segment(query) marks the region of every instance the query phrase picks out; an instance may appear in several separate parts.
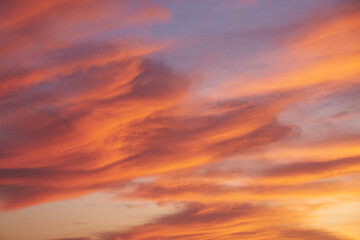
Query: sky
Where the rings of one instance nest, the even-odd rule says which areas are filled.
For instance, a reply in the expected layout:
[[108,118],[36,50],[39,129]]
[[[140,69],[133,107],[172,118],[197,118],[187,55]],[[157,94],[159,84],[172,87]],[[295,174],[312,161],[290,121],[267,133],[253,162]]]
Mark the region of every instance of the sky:
[[360,240],[360,2],[356,0],[33,0],[1,0],[0,8],[0,240],[200,240],[221,239],[272,240]]

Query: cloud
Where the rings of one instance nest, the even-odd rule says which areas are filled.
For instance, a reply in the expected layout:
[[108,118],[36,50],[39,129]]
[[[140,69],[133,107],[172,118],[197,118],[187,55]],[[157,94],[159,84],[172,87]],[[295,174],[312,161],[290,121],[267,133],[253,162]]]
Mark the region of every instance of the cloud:
[[[115,201],[149,201],[153,203],[177,206],[179,211],[143,225],[120,232],[95,233],[97,238],[107,240],[126,239],[311,239],[346,240],[342,226],[333,229],[314,224],[309,216],[316,210],[335,201],[353,201],[359,197],[358,183],[360,167],[358,144],[360,129],[358,124],[359,60],[358,35],[360,26],[358,13],[347,9],[349,3],[332,17],[321,16],[311,25],[306,21],[289,35],[289,27],[274,28],[286,41],[276,44],[282,54],[270,59],[270,65],[259,75],[244,74],[229,83],[220,78],[215,86],[216,93],[209,91],[203,94],[203,88],[212,88],[206,80],[202,82],[199,72],[185,71],[162,59],[161,55],[171,50],[156,34],[140,39],[127,36],[129,28],[147,28],[152,24],[170,20],[171,14],[168,9],[151,1],[74,1],[22,1],[15,3],[8,1],[0,3],[0,35],[7,36],[0,40],[0,204],[1,210],[15,210],[43,203],[78,197],[96,192],[108,192],[114,195]],[[273,31],[255,31],[251,33],[225,35],[234,42],[248,34],[249,39],[260,36],[275,40]],[[258,61],[269,58],[268,53],[259,50],[252,58]],[[223,43],[221,37],[215,40],[215,48]],[[261,5],[261,1],[242,1],[250,4]]]
[[[272,113],[267,117],[258,122],[256,115],[263,111],[263,103],[245,103],[239,102],[240,106],[227,110],[226,114],[214,114],[205,116],[177,117],[166,115],[173,111],[164,112],[161,108],[167,108],[181,96],[187,85],[181,77],[177,80],[160,65],[161,71],[157,71],[158,62],[154,65],[146,62],[144,73],[133,79],[134,83],[129,92],[109,99],[94,101],[94,105],[85,104],[86,112],[80,107],[81,113],[70,113],[78,116],[73,119],[64,117],[60,122],[57,115],[49,117],[48,122],[42,126],[38,124],[36,129],[32,129],[32,125],[19,129],[19,122],[12,128],[8,127],[7,131],[18,132],[18,137],[3,147],[2,154],[9,160],[23,152],[27,154],[27,158],[9,162],[8,168],[3,168],[1,182],[5,186],[40,186],[41,195],[45,194],[48,188],[50,196],[55,192],[75,192],[73,181],[76,180],[79,192],[86,192],[99,189],[99,185],[112,185],[114,181],[123,181],[145,176],[149,176],[199,165],[220,160],[235,153],[250,151],[287,136],[290,129],[277,123],[266,123],[275,117],[276,112]],[[137,108],[142,98],[146,101],[150,108],[149,113],[140,111],[136,117],[134,110],[125,115],[122,109],[119,113],[111,111],[102,121],[108,121],[113,127],[106,126],[109,132],[104,132],[101,140],[100,133],[91,138],[92,134],[78,126],[79,122],[92,121],[92,113],[86,111],[117,107],[124,104],[131,110]],[[56,149],[61,146],[64,151],[47,159],[48,151]],[[77,135],[76,142],[71,145],[63,145],[62,139],[73,138]],[[30,138],[37,138],[31,145],[19,147],[19,142],[26,141]],[[22,197],[18,202],[12,199],[11,204],[14,208],[17,204],[26,204],[26,197]],[[147,87],[137,86],[137,81],[146,81]],[[38,152],[34,153],[33,149],[40,145],[44,147]],[[143,90],[152,89],[157,88],[156,94]],[[234,127],[238,128],[239,132],[227,132]],[[30,164],[31,168],[19,168],[20,164],[24,166]],[[96,143],[101,145],[94,149],[90,148]],[[272,101],[283,104],[280,98]],[[174,82],[170,83],[165,81],[170,77]],[[112,156],[112,150],[121,144]],[[186,152],[178,152],[179,148],[186,149]],[[113,116],[117,118],[115,123],[111,123]],[[29,156],[30,148],[35,157]],[[44,157],[42,161],[38,160],[42,153]],[[225,105],[220,105],[224,110],[229,106]],[[244,122],[236,122],[240,117]],[[159,81],[164,81],[161,85],[157,85]],[[163,100],[169,101],[164,105]],[[174,84],[181,84],[174,88]],[[150,64],[152,70],[148,70]],[[36,189],[32,193],[36,195]],[[33,166],[36,161],[37,167]],[[49,138],[48,133],[52,133]],[[61,131],[56,130],[60,127]],[[48,150],[44,151],[45,146]]]
[[[329,197],[340,196],[352,198],[359,195],[359,189],[356,185],[357,178],[350,179],[345,182],[340,180],[330,179],[322,180],[320,175],[318,179],[313,178],[305,182],[302,176],[294,176],[293,179],[286,178],[276,181],[269,179],[264,179],[249,178],[243,173],[237,170],[232,177],[214,178],[195,174],[180,176],[169,176],[152,181],[148,183],[135,183],[129,184],[130,191],[119,195],[120,199],[145,199],[162,202],[191,201],[197,201],[206,203],[247,201],[255,203],[256,202],[269,201],[280,202],[292,199],[297,199],[298,201]],[[222,173],[226,174],[227,170]]]
[[[106,149],[107,142],[111,142],[111,131],[115,128],[137,119],[141,119],[154,112],[170,106],[179,99],[188,86],[181,77],[174,75],[159,63],[153,63],[147,62],[138,66],[131,62],[118,62],[85,71],[79,71],[49,84],[54,86],[49,87],[44,84],[37,85],[21,93],[33,99],[27,102],[20,93],[1,104],[4,111],[2,119],[2,138],[3,143],[1,149],[4,177],[0,184],[34,185],[62,187],[68,186],[74,179],[78,179],[79,186],[86,186],[97,183],[103,176],[105,182],[121,179],[124,177],[106,176],[115,166],[122,165],[121,159],[132,158],[129,156],[118,159],[118,152],[113,153],[111,149]],[[116,82],[119,93],[114,93],[113,97],[109,91],[113,91],[115,77],[128,74],[127,78],[122,78],[123,82]],[[50,99],[39,98],[35,95],[46,94]],[[102,79],[104,73],[108,75],[108,84]],[[157,89],[154,95],[152,91],[147,91],[148,88]],[[142,101],[147,101],[147,106],[142,106]],[[101,86],[97,87],[98,81],[102,82]],[[136,70],[142,73],[137,75]],[[146,88],[142,87],[145,81]],[[118,141],[113,144],[115,148]],[[110,154],[114,154],[112,160]],[[25,167],[32,165],[30,169]],[[5,169],[7,163],[9,168]],[[44,178],[48,179],[45,183]],[[22,170],[19,166],[23,166]]]
[[302,162],[282,165],[278,166],[274,166],[269,169],[265,170],[262,177],[271,181],[272,179],[276,180],[281,178],[280,182],[285,181],[289,182],[304,181],[308,181],[312,179],[316,179],[327,178],[337,176],[341,176],[353,173],[360,172],[360,159],[357,155],[356,157],[341,159],[319,162]]
[[[206,205],[195,203],[191,203],[185,207],[183,211],[178,214],[158,219],[156,222],[135,228],[127,232],[119,234],[104,234],[103,239],[107,240],[120,239],[189,239],[197,240],[198,239],[232,239],[240,237],[246,237],[246,239],[269,239],[269,237],[279,239],[302,239],[310,237],[309,239],[324,239],[335,240],[347,239],[320,229],[306,229],[286,227],[283,221],[292,222],[297,214],[284,211],[278,212],[279,208],[272,208],[265,205],[238,204],[228,205],[220,204]],[[285,226],[281,227],[282,223]]]
[[101,4],[97,1],[92,0],[88,1],[79,0],[71,1],[54,1],[47,3],[38,0],[34,1],[22,0],[14,4],[7,1],[3,2],[4,15],[4,20],[0,26],[0,31],[4,37],[0,43],[3,54],[12,53],[20,51],[29,50],[33,51],[41,45],[45,45],[45,50],[53,46],[64,44],[91,36],[103,31],[111,29],[134,25],[141,23],[163,21],[169,20],[170,14],[166,8],[152,3],[150,1],[145,4],[132,4],[131,1],[123,1],[107,0]]
[[88,238],[62,238],[60,239],[52,239],[55,240],[91,240]]
[[[259,76],[258,71],[253,72],[245,70],[243,71],[230,81],[216,85],[216,89],[221,88],[227,89],[226,94],[232,96],[247,96],[303,89],[313,90],[318,87],[319,91],[325,89],[332,89],[342,87],[346,87],[356,84],[356,80],[359,74],[359,48],[356,43],[359,37],[359,30],[360,20],[356,5],[349,4],[351,7],[345,4],[340,7],[334,7],[323,12],[316,11],[311,15],[301,24],[297,23],[289,26],[275,29],[268,34],[275,47],[282,50],[279,54],[272,51],[266,52],[262,51],[249,59],[255,58],[255,63],[260,63],[259,58],[266,59],[261,61],[264,65],[276,62],[266,73]],[[261,32],[264,36],[269,31],[265,30]],[[253,37],[255,41],[260,39],[257,37]],[[250,37],[251,33],[242,38]]]

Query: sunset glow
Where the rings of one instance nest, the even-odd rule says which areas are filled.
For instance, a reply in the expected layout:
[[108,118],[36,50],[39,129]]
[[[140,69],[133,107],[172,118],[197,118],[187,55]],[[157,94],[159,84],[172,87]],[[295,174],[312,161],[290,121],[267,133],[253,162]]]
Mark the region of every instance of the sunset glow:
[[259,240],[360,240],[360,2],[356,0],[87,0],[1,0],[0,8],[0,240],[225,240],[236,239]]

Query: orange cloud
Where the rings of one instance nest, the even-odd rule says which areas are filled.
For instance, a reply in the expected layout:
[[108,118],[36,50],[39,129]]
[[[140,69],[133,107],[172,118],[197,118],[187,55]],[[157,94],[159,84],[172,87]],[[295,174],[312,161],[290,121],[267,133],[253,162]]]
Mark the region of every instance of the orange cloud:
[[[290,36],[280,48],[285,52],[271,61],[275,63],[269,74],[264,77],[255,77],[245,73],[237,77],[230,82],[224,83],[221,87],[227,90],[227,95],[236,96],[249,96],[303,89],[312,89],[318,87],[320,92],[322,90],[350,86],[356,83],[356,79],[360,73],[360,68],[359,41],[360,32],[359,28],[360,24],[360,17],[358,11],[353,10],[342,13],[337,13],[337,17],[328,17],[320,21],[310,22],[304,26],[295,26],[292,35],[296,36]],[[267,58],[272,53],[263,53],[255,58]],[[284,30],[290,32],[289,28]]]
[[2,15],[3,20],[0,29],[4,37],[0,44],[2,50],[1,54],[14,53],[21,51],[24,56],[24,50],[28,50],[35,54],[34,50],[40,46],[46,49],[61,45],[67,44],[72,41],[78,41],[85,38],[106,30],[139,24],[149,21],[153,22],[170,20],[170,12],[165,8],[150,2],[146,4],[136,5],[128,1],[105,0],[101,4],[95,0],[56,1],[46,2],[38,0],[33,1],[25,0],[21,0],[14,3],[11,1],[2,1],[4,12]]
[[296,163],[277,166],[271,168],[264,171],[263,177],[270,181],[278,179],[281,182],[308,181],[312,179],[318,179],[347,175],[353,173],[360,172],[360,159],[357,155],[356,157],[326,161],[318,162],[302,162]]
[[[49,118],[49,122],[54,125],[53,143],[45,146],[43,141],[49,141],[48,135],[41,136],[42,131],[49,133],[50,129],[48,123],[41,128],[33,130],[29,125],[29,138],[36,134],[36,141],[19,149],[18,144],[22,139],[14,139],[13,143],[9,142],[2,150],[3,155],[9,160],[16,156],[22,151],[29,156],[23,160],[11,161],[12,168],[2,168],[3,173],[0,182],[5,186],[19,186],[28,187],[37,186],[44,189],[48,188],[61,191],[73,191],[75,179],[76,186],[86,192],[90,189],[99,189],[98,185],[112,185],[114,181],[123,181],[135,178],[155,175],[205,164],[209,162],[218,161],[235,153],[244,152],[255,149],[278,140],[287,135],[290,128],[266,121],[273,121],[273,116],[263,117],[260,122],[256,122],[256,115],[265,107],[255,103],[250,107],[231,110],[224,115],[213,115],[185,118],[165,116],[152,118],[147,115],[170,106],[174,95],[180,90],[179,86],[187,87],[181,81],[172,95],[170,94],[173,83],[166,88],[165,82],[160,86],[156,86],[157,82],[170,76],[163,67],[160,73],[149,63],[152,68],[139,75],[134,81],[142,82],[141,78],[145,76],[148,81],[154,74],[158,74],[153,83],[147,81],[160,91],[155,92],[146,92],[150,85],[145,88],[141,85],[132,92],[116,98],[95,103],[100,105],[91,110],[96,111],[97,107],[102,107],[101,111],[109,107],[113,111],[99,115],[107,118],[100,118],[102,124],[107,121],[107,125],[102,128],[97,127],[95,133],[78,126],[79,122],[90,121],[95,124],[92,113],[85,113],[77,119],[65,119],[59,123],[52,121],[53,117]],[[231,136],[227,133],[230,125],[241,128],[250,124],[255,125],[248,130],[236,132]],[[149,112],[144,108],[136,115],[137,102],[142,98],[147,101],[149,106]],[[130,115],[125,115],[124,108],[118,112],[113,107],[125,104],[132,110]],[[71,154],[65,152],[51,157],[51,151],[55,151],[60,147]],[[34,155],[29,155],[29,150],[43,144],[41,151],[31,151]],[[69,145],[67,138],[75,138],[76,142]],[[57,127],[63,127],[69,130],[57,132]],[[26,198],[21,198],[19,204],[26,204]],[[244,121],[240,124],[235,120],[241,117]],[[18,168],[19,165],[28,166],[34,166],[30,168]],[[167,103],[159,104],[158,99],[162,101],[166,99]],[[27,127],[21,130],[22,134],[26,133]],[[225,141],[223,138],[224,132],[228,135]],[[43,155],[44,162],[37,160]],[[186,149],[186,152],[179,152],[178,149]],[[19,129],[7,128],[15,132]],[[115,123],[111,122],[113,118],[117,119]],[[64,145],[62,138],[66,140],[66,145]],[[17,201],[11,200],[13,206]],[[222,137],[215,137],[220,133]],[[56,161],[56,166],[51,162]]]
[[[191,239],[195,240],[202,239],[234,239],[238,238],[255,239],[267,239],[271,238],[276,239],[324,239],[339,240],[348,238],[335,235],[330,232],[319,229],[311,229],[303,227],[292,228],[288,226],[290,222],[294,223],[297,213],[275,207],[274,208],[264,205],[236,204],[228,205],[221,204],[207,205],[194,203],[186,206],[184,210],[178,214],[162,218],[151,224],[139,227],[127,232],[119,234],[105,234],[103,238],[107,240],[138,239]],[[284,224],[286,220],[288,224]]]
[[357,98],[359,91],[360,58],[359,53],[359,14],[355,11],[338,12],[335,17],[322,19],[310,26],[304,26],[280,48],[287,50],[263,77],[246,76],[247,81],[223,84],[216,91],[222,93],[200,97],[197,90],[203,86],[191,73],[179,70],[154,56],[165,48],[166,44],[126,37],[106,38],[122,28],[148,25],[155,22],[170,20],[170,11],[150,1],[140,2],[106,0],[102,2],[89,0],[43,2],[25,0],[15,4],[10,0],[0,4],[8,8],[0,18],[0,33],[5,36],[0,42],[0,205],[2,210],[14,210],[52,201],[77,197],[100,191],[107,191],[116,195],[116,201],[145,199],[157,204],[171,204],[179,206],[179,212],[120,233],[99,233],[99,238],[104,240],[127,239],[313,239],[341,240],[350,239],[342,227],[334,230],[312,226],[314,211],[335,200],[354,201],[360,196],[358,184],[360,168],[359,151],[357,147],[359,132]]

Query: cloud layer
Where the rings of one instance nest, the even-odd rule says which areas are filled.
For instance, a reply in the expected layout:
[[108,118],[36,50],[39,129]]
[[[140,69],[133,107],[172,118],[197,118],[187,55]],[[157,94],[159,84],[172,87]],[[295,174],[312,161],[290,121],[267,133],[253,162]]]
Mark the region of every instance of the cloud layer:
[[[353,1],[344,1],[322,11],[316,11],[290,28],[278,28],[276,37],[264,29],[260,35],[277,50],[259,48],[252,56],[242,61],[247,64],[266,61],[263,72],[246,71],[214,81],[203,77],[216,75],[206,66],[193,70],[184,70],[160,57],[172,51],[188,51],[190,42],[174,47],[179,41],[159,41],[156,36],[139,38],[131,36],[131,30],[151,32],[152,24],[171,21],[173,12],[158,1],[77,1],[1,1],[0,25],[0,86],[0,206],[2,210],[14,210],[54,201],[75,198],[96,192],[110,192],[116,201],[150,201],[162,205],[175,205],[179,211],[125,231],[101,232],[94,235],[98,239],[106,240],[135,239],[298,239],[335,240],[356,239],[360,232],[353,227],[357,220],[348,220],[341,224],[328,225],[316,219],[318,209],[330,209],[355,202],[360,196],[359,106],[360,40],[360,25],[359,4]],[[258,34],[235,34],[204,43],[203,47],[216,46],[226,49],[229,39],[245,37],[259,41]],[[264,7],[262,1],[237,1],[238,11],[248,8]],[[358,220],[360,212],[354,208],[350,215]],[[193,65],[199,67],[198,58],[194,56]],[[192,42],[196,45],[204,40],[200,37]],[[222,4],[222,8],[233,8],[232,4]],[[174,1],[175,6],[188,4]],[[88,236],[74,239],[93,239]],[[208,69],[211,74],[200,72]],[[231,58],[228,64],[235,64]]]

